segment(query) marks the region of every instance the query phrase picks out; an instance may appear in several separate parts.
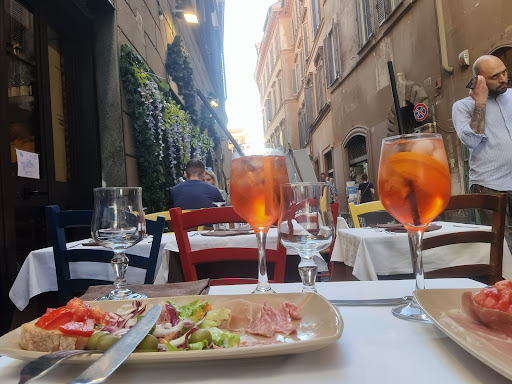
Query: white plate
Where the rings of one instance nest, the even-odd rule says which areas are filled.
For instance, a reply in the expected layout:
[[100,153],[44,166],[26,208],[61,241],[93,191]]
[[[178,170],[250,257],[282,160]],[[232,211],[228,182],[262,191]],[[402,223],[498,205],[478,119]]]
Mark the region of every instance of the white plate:
[[[289,301],[302,307],[302,320],[293,321],[298,323],[297,332],[283,338],[283,343],[246,347],[193,351],[157,352],[133,353],[125,362],[136,364],[142,363],[177,362],[187,362],[207,360],[234,359],[271,356],[306,352],[319,349],[337,341],[341,336],[343,328],[343,320],[337,308],[333,306],[322,296],[316,293],[290,293],[231,295],[181,296],[170,298],[180,306],[198,298],[205,299],[212,304],[213,308],[221,306],[223,302],[234,299],[244,299],[256,303],[262,304],[266,301],[275,307],[278,302]],[[38,352],[22,350],[19,346],[20,327],[0,337],[0,354],[17,359],[30,360],[37,358],[45,354],[44,352]],[[88,302],[94,306],[98,306],[105,310],[114,311],[121,305],[132,300],[125,301],[102,301]],[[97,354],[79,355],[68,360],[69,363],[89,363],[97,359]],[[167,298],[153,298],[141,300],[145,303],[162,303]]]
[[512,381],[512,339],[502,335],[498,335],[494,336],[492,331],[474,321],[464,322],[470,319],[464,316],[458,317],[457,315],[462,313],[462,293],[470,291],[471,293],[480,289],[431,289],[417,290],[413,293],[419,304],[437,326],[448,336],[468,352],[489,366]]

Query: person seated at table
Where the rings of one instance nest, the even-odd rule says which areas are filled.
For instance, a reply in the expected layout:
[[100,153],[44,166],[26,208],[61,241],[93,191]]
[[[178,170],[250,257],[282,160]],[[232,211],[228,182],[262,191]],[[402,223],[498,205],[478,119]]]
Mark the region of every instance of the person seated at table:
[[223,190],[218,187],[218,182],[217,177],[213,171],[206,168],[205,173],[204,181],[218,188],[225,202],[227,198],[227,194],[225,190]]
[[205,175],[205,165],[201,160],[195,159],[191,159],[186,165],[184,173],[186,180],[185,182],[180,182],[171,189],[172,201],[174,207],[180,207],[183,209],[197,209],[201,208],[214,207],[214,202],[220,202],[224,200],[218,188],[204,181]]

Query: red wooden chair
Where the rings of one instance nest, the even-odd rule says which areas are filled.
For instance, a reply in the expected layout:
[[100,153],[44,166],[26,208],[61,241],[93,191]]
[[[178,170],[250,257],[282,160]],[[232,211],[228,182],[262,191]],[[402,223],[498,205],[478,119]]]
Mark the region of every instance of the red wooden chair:
[[[205,263],[214,263],[224,261],[258,261],[258,252],[257,248],[224,247],[220,248],[211,248],[193,251],[191,249],[189,238],[187,232],[188,228],[201,226],[206,224],[221,223],[235,223],[246,222],[243,218],[237,214],[232,206],[222,207],[207,208],[186,212],[182,212],[181,208],[171,208],[170,213],[171,219],[174,224],[174,230],[179,250],[180,258],[185,279],[185,281],[191,281],[198,280],[196,266]],[[284,282],[286,255],[286,249],[279,241],[277,250],[267,248],[266,253],[266,257],[267,265],[274,264],[273,278],[270,282],[280,283]],[[227,277],[225,278],[211,278],[210,285],[256,284],[258,279],[245,277],[239,278]]]

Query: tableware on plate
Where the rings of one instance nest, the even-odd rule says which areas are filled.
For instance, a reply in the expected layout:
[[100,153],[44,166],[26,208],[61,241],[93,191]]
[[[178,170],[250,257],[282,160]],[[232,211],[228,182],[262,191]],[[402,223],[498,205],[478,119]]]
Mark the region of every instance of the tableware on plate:
[[231,165],[230,186],[231,203],[236,212],[247,221],[255,232],[257,239],[259,259],[258,264],[258,282],[254,293],[274,292],[268,281],[265,251],[267,233],[270,227],[279,218],[280,196],[279,186],[288,182],[288,176],[285,157],[280,149],[267,147],[253,147],[242,156],[234,155]]
[[[443,210],[449,201],[451,190],[451,183],[448,165],[442,137],[438,134],[407,134],[383,139],[379,169],[378,186],[379,194],[382,204],[391,215],[406,227],[408,234],[412,264],[416,279],[416,289],[425,289],[422,255],[423,236],[426,228]],[[428,318],[414,300],[410,303],[391,309],[394,315],[403,319],[424,322],[429,322]]]
[[430,318],[434,324],[450,338],[472,355],[510,380],[512,379],[512,339],[491,331],[483,325],[473,321],[463,313],[462,296],[464,292],[476,292],[481,288],[470,288],[466,289],[426,289],[414,291],[414,297],[422,309]]
[[93,350],[61,350],[48,353],[26,364],[20,371],[20,379],[18,384],[24,384],[30,380],[39,378],[45,375],[67,359],[80,354],[101,353],[103,351]]
[[333,305],[342,306],[392,306],[406,303],[410,302],[413,298],[412,296],[403,296],[405,297],[397,298],[375,299],[361,299],[363,300],[355,299],[337,299],[329,300]]
[[94,188],[94,212],[91,227],[92,238],[102,246],[112,249],[114,253],[111,264],[115,274],[114,288],[108,295],[98,298],[98,300],[113,300],[145,298],[145,294],[134,292],[128,289],[125,275],[129,260],[125,254],[125,250],[141,241],[146,233],[145,222],[142,205],[142,187],[108,187],[108,188]]
[[298,267],[300,276],[303,283],[303,292],[316,292],[315,283],[317,272],[317,266],[313,258],[315,254],[329,247],[333,239],[334,229],[334,222],[330,205],[330,189],[328,183],[289,183],[281,185],[281,213],[279,219],[278,229],[281,243],[288,249],[300,254],[301,260]]
[[149,309],[124,335],[102,354],[98,359],[76,378],[72,382],[72,384],[82,384],[99,383],[104,381],[126,360],[139,344],[148,334],[156,323],[162,311],[162,305],[156,304]]
[[[141,299],[142,305],[158,303],[162,305],[168,298],[180,306],[195,300],[206,300],[215,308],[221,306],[226,302],[241,299],[260,304],[267,302],[275,307],[280,303],[287,301],[298,305],[302,310],[302,318],[297,325],[297,332],[286,336],[278,336],[283,342],[265,345],[259,345],[236,348],[227,348],[191,351],[159,352],[144,352],[132,353],[123,364],[144,365],[162,363],[166,364],[179,362],[200,363],[204,361],[264,357],[293,354],[314,351],[336,342],[341,336],[343,329],[343,319],[338,309],[329,303],[323,296],[313,293],[293,292],[295,293],[249,294],[215,295],[209,296],[199,295]],[[41,356],[46,353],[23,350],[19,347],[20,327],[0,337],[0,354],[12,358],[24,360],[32,360]],[[122,304],[131,304],[131,300],[123,301],[96,301],[87,303],[99,307],[103,310],[116,311]],[[89,364],[96,360],[97,356],[80,355],[64,362],[68,364]]]

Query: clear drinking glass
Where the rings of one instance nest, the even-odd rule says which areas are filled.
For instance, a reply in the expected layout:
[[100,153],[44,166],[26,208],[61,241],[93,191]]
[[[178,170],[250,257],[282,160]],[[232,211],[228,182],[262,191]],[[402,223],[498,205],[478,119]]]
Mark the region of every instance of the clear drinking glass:
[[280,202],[280,185],[288,182],[288,176],[285,158],[283,153],[280,149],[265,147],[257,147],[249,149],[242,157],[235,153],[231,164],[230,188],[231,203],[236,212],[247,221],[255,232],[257,238],[259,258],[258,265],[258,283],[253,293],[261,293],[274,292],[268,281],[265,250],[267,233],[270,227],[279,218]]
[[281,242],[286,248],[299,254],[302,259],[298,267],[300,276],[303,283],[303,292],[316,292],[315,283],[317,272],[317,266],[314,260],[315,254],[329,247],[333,240],[334,230],[334,222],[330,205],[330,189],[328,183],[293,183],[281,185],[281,211],[278,228]]
[[[410,134],[391,137],[383,139],[379,169],[378,186],[379,194],[382,204],[390,214],[404,225],[408,232],[413,270],[416,277],[416,289],[425,289],[422,255],[423,234],[429,223],[444,210],[449,200],[451,192],[451,180],[442,136],[438,134]],[[413,302],[392,309],[393,315],[403,319],[424,322],[429,322],[428,318],[413,299]]]
[[115,274],[114,289],[108,294],[97,300],[113,300],[146,298],[145,294],[134,292],[127,288],[127,282],[125,276],[129,261],[125,253],[126,249],[136,244],[143,239],[146,233],[146,228],[142,205],[142,187],[111,187],[107,188],[94,188],[94,211],[91,229],[93,239],[103,246],[112,249],[114,253],[111,264]]
[[[230,229],[226,227],[226,226],[227,223],[215,223],[214,222],[213,227],[214,232],[227,230]],[[224,201],[220,202],[213,202],[213,203],[216,207],[220,207],[225,205],[227,203]]]

